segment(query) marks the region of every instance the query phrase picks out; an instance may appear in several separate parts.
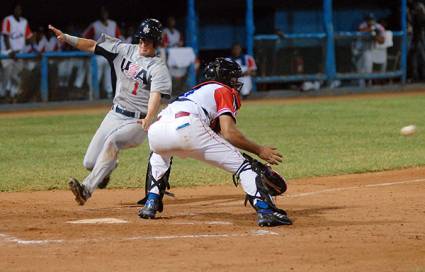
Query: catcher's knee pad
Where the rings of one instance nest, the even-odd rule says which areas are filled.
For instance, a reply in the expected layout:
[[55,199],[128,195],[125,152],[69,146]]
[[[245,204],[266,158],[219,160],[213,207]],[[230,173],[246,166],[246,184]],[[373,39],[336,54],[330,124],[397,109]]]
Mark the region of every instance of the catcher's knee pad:
[[[172,194],[173,193],[166,191],[170,189],[169,178],[171,170],[172,158],[170,161],[170,166],[161,178],[158,180],[155,179],[152,174],[152,168],[150,162],[148,163],[147,174],[146,172],[145,193],[145,198],[144,198],[136,203],[143,205],[147,202],[149,192],[155,187],[157,187],[159,192],[160,197],[159,198],[159,203],[158,212],[162,212],[163,210],[163,201],[162,201],[164,194],[170,195],[171,196],[175,196]],[[152,154],[152,152],[150,156],[149,157],[149,161]]]
[[269,166],[264,164],[244,153],[245,160],[233,176],[233,181],[236,187],[239,184],[240,174],[245,171],[250,170],[254,171],[257,175],[255,179],[255,182],[257,190],[256,194],[253,196],[247,195],[245,201],[245,205],[249,201],[252,206],[257,210],[256,206],[254,204],[256,198],[265,202],[269,205],[271,209],[275,210],[279,210],[275,205],[272,199],[273,196],[281,195],[287,190],[287,186],[284,178],[277,173]]

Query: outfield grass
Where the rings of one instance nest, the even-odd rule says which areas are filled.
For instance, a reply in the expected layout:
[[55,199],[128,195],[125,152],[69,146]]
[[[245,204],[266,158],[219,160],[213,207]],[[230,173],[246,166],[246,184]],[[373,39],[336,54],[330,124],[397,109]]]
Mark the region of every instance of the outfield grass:
[[[249,137],[262,143],[277,146],[285,156],[285,163],[275,168],[290,179],[304,177],[368,172],[425,165],[425,95],[375,99],[359,98],[341,101],[326,101],[285,105],[251,104],[244,106],[239,114],[238,125]],[[0,191],[59,189],[66,188],[67,177],[74,176],[81,179],[88,173],[82,166],[83,156],[90,140],[104,115],[94,114],[88,115],[50,116],[6,118],[0,117]],[[173,186],[185,186],[206,184],[231,183],[231,175],[193,160],[182,160],[177,158],[174,162],[171,180]],[[147,141],[141,147],[123,151],[120,155],[120,164],[112,177],[111,187],[143,187],[148,153]],[[410,137],[399,136],[400,128],[409,124],[417,124],[418,133]]]

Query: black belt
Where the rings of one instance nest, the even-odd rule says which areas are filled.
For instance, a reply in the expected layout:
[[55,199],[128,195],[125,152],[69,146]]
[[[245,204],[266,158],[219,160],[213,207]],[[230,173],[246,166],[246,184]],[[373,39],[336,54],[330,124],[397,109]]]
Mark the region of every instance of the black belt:
[[116,106],[112,106],[112,110],[114,110],[116,112],[126,116],[129,117],[141,119],[143,119],[147,116],[145,115],[147,114],[140,112],[140,116],[138,116],[139,114],[135,112],[128,111],[119,107],[118,105],[114,105]]

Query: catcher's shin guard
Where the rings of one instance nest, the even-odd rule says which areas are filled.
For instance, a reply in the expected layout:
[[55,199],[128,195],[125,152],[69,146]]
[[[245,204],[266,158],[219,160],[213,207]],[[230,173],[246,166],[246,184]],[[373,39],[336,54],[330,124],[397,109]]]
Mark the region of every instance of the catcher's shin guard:
[[[244,153],[245,160],[233,176],[233,181],[236,187],[238,186],[240,178],[240,174],[245,171],[251,170],[257,174],[255,181],[256,186],[257,190],[256,196],[260,195],[259,199],[264,201],[273,209],[279,211],[283,211],[276,207],[271,197],[283,194],[286,191],[287,187],[285,179],[276,172],[272,170],[270,166],[264,164]],[[245,203],[249,200],[251,205],[255,206],[251,199],[247,196]]]
[[247,154],[243,154],[245,160],[233,176],[233,181],[236,187],[239,185],[240,175],[243,171],[251,170],[256,173],[255,183],[257,190],[254,197],[247,194],[245,200],[245,206],[248,201],[257,212],[258,217],[257,222],[259,226],[266,226],[289,225],[293,224],[287,216],[287,214],[284,210],[277,208],[273,201],[272,196],[282,195],[287,190],[285,179],[282,177],[269,166],[262,163],[254,159]]
[[[170,195],[171,196],[175,196],[171,192],[166,191],[170,189],[169,178],[169,177],[171,170],[172,158],[170,162],[170,166],[168,169],[160,179],[158,180],[155,179],[152,174],[152,168],[150,162],[149,162],[147,171],[146,176],[145,193],[145,197],[137,202],[137,204],[142,205],[146,205],[149,200],[150,190],[151,192],[152,188],[157,187],[159,191],[159,195],[158,202],[155,206],[156,206],[156,211],[161,212],[163,211],[163,198],[164,194]],[[153,154],[151,153],[150,157]]]

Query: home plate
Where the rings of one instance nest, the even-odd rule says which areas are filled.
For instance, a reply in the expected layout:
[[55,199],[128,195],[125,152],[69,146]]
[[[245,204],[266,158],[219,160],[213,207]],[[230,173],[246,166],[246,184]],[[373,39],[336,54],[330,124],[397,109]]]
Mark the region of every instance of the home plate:
[[73,221],[68,221],[65,223],[76,224],[123,224],[128,223],[128,221],[120,219],[114,218],[94,218],[92,219],[85,219]]

